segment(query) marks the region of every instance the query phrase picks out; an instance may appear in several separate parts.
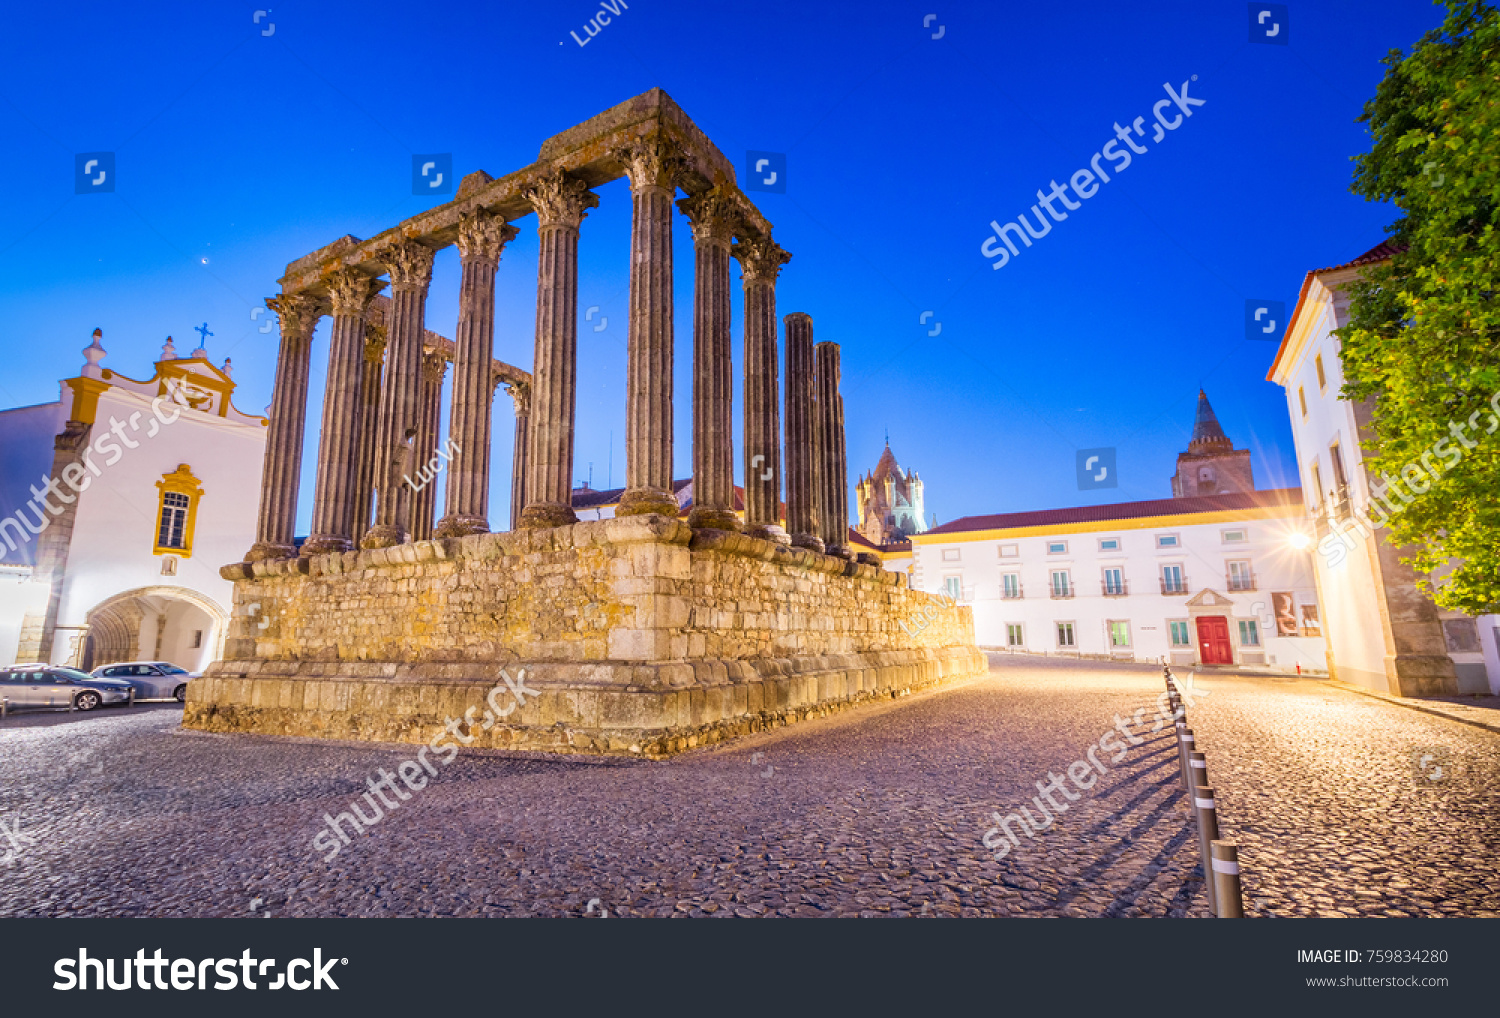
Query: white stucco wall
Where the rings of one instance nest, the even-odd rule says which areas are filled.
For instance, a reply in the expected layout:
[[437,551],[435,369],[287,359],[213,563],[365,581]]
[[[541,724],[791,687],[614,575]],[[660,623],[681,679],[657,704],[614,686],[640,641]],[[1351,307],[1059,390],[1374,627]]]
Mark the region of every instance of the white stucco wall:
[[[1187,602],[1207,588],[1229,599],[1231,607],[1200,612],[1226,616],[1236,663],[1285,671],[1323,671],[1326,645],[1321,637],[1278,637],[1272,614],[1272,592],[1292,592],[1298,614],[1303,604],[1318,604],[1309,552],[1291,547],[1291,537],[1305,526],[1300,519],[1266,518],[1224,521],[1215,514],[1216,522],[1136,529],[1131,520],[1118,521],[1119,530],[1059,528],[1056,532],[964,540],[925,536],[914,541],[914,587],[944,594],[948,578],[957,577],[963,586],[960,602],[973,606],[977,643],[1007,650],[1007,624],[1022,624],[1026,653],[1099,655],[1153,661],[1166,656],[1183,665],[1197,661],[1196,625],[1188,623],[1193,646],[1172,647],[1168,623],[1193,619]],[[1255,577],[1255,590],[1230,591],[1226,577],[1230,561],[1249,561]],[[1162,595],[1162,567],[1180,565],[1189,595]],[[1119,568],[1129,590],[1125,596],[1104,596],[1104,569]],[[1068,598],[1051,597],[1052,571],[1067,570],[1075,596]],[[1121,649],[1110,647],[1108,622],[1127,622],[1131,646]],[[1238,621],[1255,620],[1261,646],[1241,646]],[[1073,622],[1076,647],[1058,647],[1056,623]],[[1003,575],[1019,575],[1023,597],[1002,598]],[[1158,548],[1157,535],[1177,535],[1176,548]],[[1245,542],[1225,543],[1225,531],[1245,531]],[[1118,540],[1118,550],[1100,550],[1103,540]],[[1064,542],[1064,552],[1048,552],[1049,544]]]
[[[181,418],[150,433],[154,419],[149,398],[114,387],[101,396],[91,442],[98,451],[93,458],[101,472],[80,495],[53,651],[54,662],[68,659],[72,649],[62,627],[82,630],[90,610],[122,592],[159,586],[194,591],[216,603],[225,618],[231,610],[232,585],[217,574],[223,564],[240,561],[254,540],[265,435],[264,427],[235,423],[211,414],[181,408]],[[159,480],[186,463],[204,491],[196,510],[191,556],[177,555],[177,575],[162,575],[163,556],[154,553],[158,524]],[[115,420],[135,447],[116,437],[102,444],[99,437],[109,430]],[[169,630],[163,642],[179,639]]]

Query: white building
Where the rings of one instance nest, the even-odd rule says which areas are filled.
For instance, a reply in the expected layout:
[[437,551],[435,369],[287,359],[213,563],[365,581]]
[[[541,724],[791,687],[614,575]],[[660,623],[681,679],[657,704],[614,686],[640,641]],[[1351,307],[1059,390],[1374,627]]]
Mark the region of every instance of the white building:
[[201,348],[190,358],[178,358],[169,339],[150,379],[134,380],[99,365],[105,354],[96,331],[80,376],[63,380],[59,401],[0,412],[0,663],[42,660],[88,668],[119,660],[160,658],[195,672],[218,656],[232,604],[230,583],[219,576],[220,565],[239,560],[255,538],[266,419],[237,411],[230,403],[235,386],[227,370],[210,364]]
[[1146,661],[1167,660],[1174,664],[1264,667],[1279,672],[1323,670],[1324,650],[1300,493],[1294,488],[961,518],[912,537],[914,587],[947,595],[973,607],[977,643],[988,648],[1037,654]]
[[1389,543],[1386,529],[1357,525],[1372,504],[1371,482],[1365,471],[1361,442],[1368,437],[1369,407],[1339,398],[1344,379],[1338,338],[1331,333],[1347,324],[1347,295],[1342,288],[1365,268],[1386,261],[1393,251],[1384,243],[1346,264],[1309,272],[1268,378],[1285,388],[1301,475],[1319,544],[1314,560],[1328,636],[1328,671],[1342,681],[1395,695],[1424,696],[1500,692],[1499,616],[1476,618],[1440,609],[1417,589],[1418,576],[1398,559],[1405,551]]

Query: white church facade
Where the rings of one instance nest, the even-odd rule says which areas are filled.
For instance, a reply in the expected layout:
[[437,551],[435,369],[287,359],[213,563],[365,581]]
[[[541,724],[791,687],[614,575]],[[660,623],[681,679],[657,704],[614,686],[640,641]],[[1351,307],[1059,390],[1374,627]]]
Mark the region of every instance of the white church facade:
[[63,380],[58,401],[0,411],[0,663],[39,661],[88,668],[122,660],[165,660],[196,672],[218,656],[232,607],[231,584],[218,574],[221,564],[239,559],[254,537],[267,420],[235,409],[230,364],[214,367],[202,349],[180,358],[169,340],[150,377],[139,381],[100,365],[105,353],[97,330],[79,376]]

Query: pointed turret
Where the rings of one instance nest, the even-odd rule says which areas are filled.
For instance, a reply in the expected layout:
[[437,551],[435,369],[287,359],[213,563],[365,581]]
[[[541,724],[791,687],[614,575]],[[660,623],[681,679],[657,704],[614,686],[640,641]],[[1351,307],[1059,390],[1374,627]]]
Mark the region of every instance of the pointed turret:
[[1205,392],[1200,389],[1192,434],[1188,447],[1177,459],[1177,471],[1171,481],[1173,497],[1197,497],[1255,490],[1249,450],[1236,449],[1219,422]]
[[1188,450],[1196,454],[1221,449],[1233,449],[1232,443],[1223,430],[1210,404],[1205,392],[1201,388],[1197,404],[1194,428]]

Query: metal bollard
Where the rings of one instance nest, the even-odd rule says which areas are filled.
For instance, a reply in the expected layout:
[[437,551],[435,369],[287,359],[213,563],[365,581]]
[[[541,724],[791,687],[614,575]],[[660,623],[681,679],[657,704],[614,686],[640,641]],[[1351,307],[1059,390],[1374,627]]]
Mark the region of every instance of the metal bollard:
[[1189,755],[1190,778],[1192,787],[1197,788],[1209,785],[1207,772],[1206,757],[1204,753],[1194,750]]
[[1192,788],[1188,763],[1190,752],[1195,748],[1192,730],[1182,726],[1177,729],[1181,772],[1180,777],[1184,791],[1190,793]]
[[1203,865],[1207,899],[1212,912],[1218,916],[1217,897],[1214,874],[1211,864],[1212,853],[1210,845],[1219,837],[1214,791],[1211,787],[1199,786],[1194,788],[1192,795],[1198,830],[1200,855]]
[[1216,913],[1219,918],[1243,918],[1243,904],[1237,843],[1215,840],[1210,843],[1213,875],[1217,905]]
[[0,696],[0,720],[7,716],[8,709],[8,702],[5,697]]

